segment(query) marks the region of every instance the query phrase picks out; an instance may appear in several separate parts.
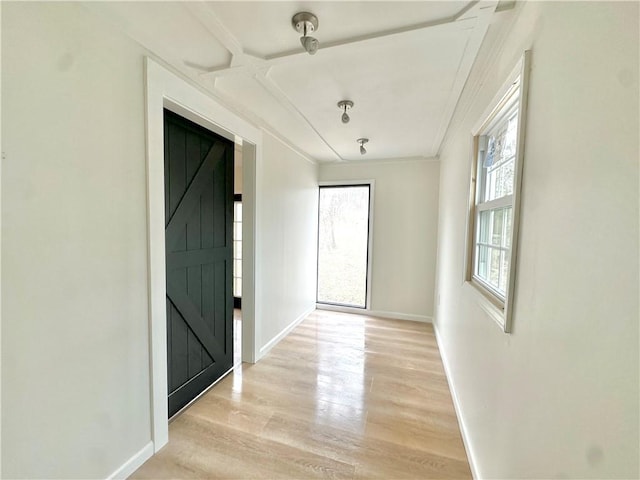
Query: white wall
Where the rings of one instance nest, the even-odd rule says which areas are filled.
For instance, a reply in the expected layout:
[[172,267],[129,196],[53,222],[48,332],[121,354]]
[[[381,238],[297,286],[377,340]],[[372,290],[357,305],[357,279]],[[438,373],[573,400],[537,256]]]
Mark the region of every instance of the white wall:
[[[638,316],[638,215],[638,71],[638,3],[576,2],[533,2],[517,8],[515,25],[504,35],[494,25],[459,104],[441,154],[440,214],[437,289],[440,299],[435,322],[476,471],[483,478],[639,478]],[[512,335],[505,335],[480,307],[470,287],[463,285],[464,245],[470,162],[470,130],[516,61],[527,47],[533,51],[524,165],[520,249]],[[491,42],[506,37],[504,46]]]
[[371,310],[385,315],[425,321],[430,320],[433,314],[433,298],[435,279],[438,207],[439,161],[405,161],[395,160],[390,162],[370,162],[320,165],[320,181],[334,181],[375,180],[371,293]]
[[147,269],[143,74],[142,51],[135,43],[107,30],[76,5],[48,3],[3,3],[2,22],[2,149],[7,154],[2,166],[2,321],[2,474],[4,478],[105,478],[146,444],[150,437]]
[[260,287],[263,323],[260,333],[261,342],[260,349],[264,353],[290,328],[315,308],[316,285],[317,211],[318,195],[317,191],[318,167],[268,133],[264,132],[263,154],[264,164],[258,168],[260,208],[261,215],[259,220],[260,244],[258,252],[259,269],[266,280]]
[[[2,3],[2,150],[7,153],[2,165],[2,478],[106,478],[141,451],[147,452],[151,437],[145,140],[143,61],[148,52],[100,21],[82,7],[71,3]],[[265,132],[261,164],[257,170],[256,294],[260,296],[261,324],[257,326],[263,347],[315,305],[315,251],[317,204],[317,168]]]
[[242,194],[243,172],[243,164],[242,145],[237,143],[236,143],[234,147],[234,194]]

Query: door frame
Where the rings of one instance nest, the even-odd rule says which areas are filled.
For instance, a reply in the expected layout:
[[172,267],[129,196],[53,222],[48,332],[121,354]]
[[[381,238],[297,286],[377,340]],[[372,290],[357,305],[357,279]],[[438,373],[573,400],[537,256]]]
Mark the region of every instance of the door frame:
[[243,143],[243,264],[242,268],[243,284],[242,357],[243,362],[253,363],[260,357],[257,348],[261,322],[256,291],[257,264],[256,260],[258,204],[256,200],[257,191],[256,182],[261,164],[263,132],[219,103],[212,97],[182,78],[166,69],[149,57],[145,57],[145,92],[147,175],[147,223],[148,245],[150,394],[151,437],[155,453],[168,442],[168,414],[166,303],[164,180],[164,108],[170,110],[232,141]]

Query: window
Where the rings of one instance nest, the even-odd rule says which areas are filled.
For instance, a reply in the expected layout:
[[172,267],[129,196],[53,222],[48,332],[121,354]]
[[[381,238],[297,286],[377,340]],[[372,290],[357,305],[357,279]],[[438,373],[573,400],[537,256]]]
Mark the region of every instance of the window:
[[529,67],[529,52],[525,52],[524,57],[512,74],[473,133],[473,146],[468,234],[466,279],[483,295],[484,300],[489,302],[489,309],[505,332],[510,332],[515,278],[515,258],[516,254],[524,139],[524,129],[528,81],[527,74]]
[[318,270],[317,303],[342,307],[368,308],[368,288],[369,254],[370,202],[372,186],[368,183],[352,185],[325,185],[319,187],[318,245]]
[[234,194],[234,201],[233,234],[233,286],[234,308],[241,308],[242,286],[242,196],[239,194]]

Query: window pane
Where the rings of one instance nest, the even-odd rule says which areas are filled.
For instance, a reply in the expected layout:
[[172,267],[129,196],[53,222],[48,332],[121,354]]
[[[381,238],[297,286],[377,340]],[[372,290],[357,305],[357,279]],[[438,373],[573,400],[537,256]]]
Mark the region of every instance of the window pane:
[[366,304],[369,211],[369,185],[361,186],[329,187],[320,187],[319,206],[318,266],[318,283],[317,302],[339,304],[364,308]]
[[240,259],[242,258],[242,254],[241,243],[240,241],[234,241],[233,244],[233,258],[236,259]]
[[507,248],[511,248],[512,214],[512,207],[506,207],[505,210],[505,233],[503,241],[503,246]]
[[234,278],[233,281],[233,293],[234,297],[236,297],[240,298],[242,295],[242,283],[240,278]]
[[477,242],[482,244],[505,248],[508,249],[511,235],[511,215],[512,207],[498,208],[479,212],[477,223]]
[[484,189],[483,202],[489,201],[513,194],[514,180],[514,171],[517,137],[517,114],[514,112],[511,116],[506,118],[499,123],[491,133],[487,135],[488,141],[488,149],[483,166],[483,170],[482,181],[484,181]]
[[476,267],[476,274],[480,277],[486,280],[488,279],[488,247],[484,246],[478,246],[477,258]]
[[517,112],[511,116],[508,122],[507,130],[505,136],[505,144],[503,152],[503,158],[507,159],[508,158],[515,156],[516,151],[517,139]]
[[486,177],[485,197],[483,201],[489,201],[509,195],[513,194],[514,164],[514,160],[513,158],[497,166],[491,168],[487,170]]
[[508,251],[496,248],[479,245],[477,248],[476,275],[494,289],[504,295],[506,290],[509,266],[508,263]]
[[503,213],[504,209],[497,209],[492,211],[493,218],[492,219],[492,230],[491,245],[501,246],[503,244],[502,240],[503,236]]
[[234,201],[234,221],[237,222],[241,222],[242,220],[242,204],[240,201],[236,201],[235,203]]
[[233,236],[234,234],[234,240],[242,241],[242,224],[239,222],[234,222],[234,231]]
[[501,251],[497,249],[490,248],[490,269],[488,283],[492,286],[497,289],[499,288],[500,262],[500,257]]
[[498,289],[503,295],[506,293],[509,266],[508,263],[508,256],[506,251],[502,251],[500,261],[500,278],[499,282]]
[[478,232],[479,232],[477,241],[481,243],[489,243],[489,233],[490,219],[491,211],[483,211],[479,213],[478,226]]
[[476,257],[474,265],[474,274],[503,295],[506,293],[506,285],[509,267],[508,265],[510,240],[511,236],[512,207],[503,207],[479,212],[478,219],[478,245],[476,249]]

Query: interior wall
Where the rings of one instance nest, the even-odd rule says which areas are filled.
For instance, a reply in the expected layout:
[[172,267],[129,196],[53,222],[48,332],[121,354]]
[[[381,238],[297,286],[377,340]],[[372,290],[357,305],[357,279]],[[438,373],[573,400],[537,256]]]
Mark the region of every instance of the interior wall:
[[371,311],[388,316],[425,321],[430,321],[433,314],[433,303],[435,279],[438,213],[439,172],[440,164],[436,161],[410,161],[395,160],[388,162],[377,162],[322,164],[319,171],[319,181],[336,181],[375,180],[374,197],[373,240],[371,283]]
[[[494,24],[460,100],[441,154],[440,215],[438,254],[436,330],[476,473],[479,478],[639,478],[638,320],[639,316],[638,168],[638,76],[639,70],[638,3],[588,2],[532,2],[516,7],[514,25],[504,30]],[[463,283],[466,218],[470,169],[470,131],[525,49],[532,48],[532,59],[524,163],[520,240],[512,335],[505,334],[481,308],[472,289]]]
[[258,171],[260,182],[259,198],[260,216],[258,226],[260,237],[257,259],[259,263],[257,267],[263,278],[269,278],[260,287],[263,323],[260,333],[261,343],[258,347],[263,354],[281,338],[285,332],[315,308],[316,276],[317,263],[316,258],[317,239],[318,167],[267,132],[263,134],[263,162]]
[[[76,3],[11,3],[2,4],[2,134],[5,157],[2,167],[2,448],[2,478],[106,478],[148,450],[151,438],[146,173],[143,63],[147,51]],[[317,235],[317,167],[266,133],[255,177],[256,232],[255,284],[260,323],[255,326],[266,348],[315,305],[315,243]]]
[[2,136],[5,155],[2,167],[2,418],[2,478],[105,478],[150,441],[149,387],[149,354],[143,72],[143,52],[137,44],[107,29],[75,4],[2,2]]

